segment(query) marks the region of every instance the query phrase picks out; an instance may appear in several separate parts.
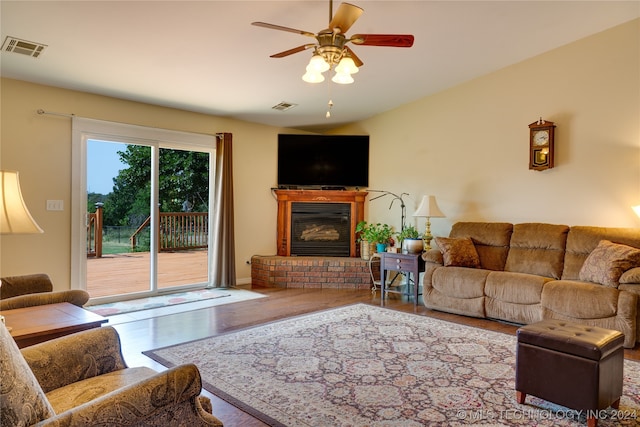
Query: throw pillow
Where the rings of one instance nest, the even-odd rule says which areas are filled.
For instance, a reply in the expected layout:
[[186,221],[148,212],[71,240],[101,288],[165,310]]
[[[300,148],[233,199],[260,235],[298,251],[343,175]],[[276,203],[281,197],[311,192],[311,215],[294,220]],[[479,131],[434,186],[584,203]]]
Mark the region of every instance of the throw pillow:
[[598,283],[607,286],[614,287],[618,287],[621,275],[626,271],[632,268],[640,266],[640,249],[635,248],[627,245],[617,244],[607,240],[601,240],[595,249],[589,254],[582,267],[579,274],[580,280]]
[[435,237],[435,240],[443,255],[444,266],[453,266],[479,268],[480,264],[479,257],[472,239],[468,237],[464,238],[455,238]]

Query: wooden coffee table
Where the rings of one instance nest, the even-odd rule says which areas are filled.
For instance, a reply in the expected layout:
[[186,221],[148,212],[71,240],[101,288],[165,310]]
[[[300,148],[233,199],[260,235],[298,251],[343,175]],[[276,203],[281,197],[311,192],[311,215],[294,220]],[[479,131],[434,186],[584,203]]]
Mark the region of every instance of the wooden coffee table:
[[62,336],[93,328],[99,327],[108,321],[108,319],[69,303],[57,303],[10,310],[0,312],[5,318],[5,325],[11,328],[10,333],[20,348],[28,346]]

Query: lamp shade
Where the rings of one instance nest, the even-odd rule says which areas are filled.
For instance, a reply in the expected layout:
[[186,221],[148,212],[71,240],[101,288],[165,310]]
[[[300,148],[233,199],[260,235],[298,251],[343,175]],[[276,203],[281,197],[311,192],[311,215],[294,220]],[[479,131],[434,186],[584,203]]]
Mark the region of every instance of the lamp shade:
[[640,205],[635,205],[637,206],[633,206],[632,208],[636,214],[640,217]]
[[413,216],[416,217],[441,218],[445,216],[439,208],[436,201],[435,196],[423,196],[420,204],[418,208],[414,213]]
[[43,233],[43,231],[34,220],[26,206],[23,200],[19,183],[18,172],[12,171],[0,171],[0,234],[16,234]]

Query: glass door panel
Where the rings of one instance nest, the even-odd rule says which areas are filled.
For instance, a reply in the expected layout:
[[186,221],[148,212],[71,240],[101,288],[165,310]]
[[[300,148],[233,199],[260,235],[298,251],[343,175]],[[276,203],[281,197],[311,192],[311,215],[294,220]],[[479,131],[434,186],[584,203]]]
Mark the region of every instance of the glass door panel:
[[196,284],[207,285],[209,276],[209,209],[210,153],[168,148],[160,148],[159,161],[159,216],[157,282],[159,290]]
[[87,290],[92,298],[107,297],[126,294],[150,292],[153,288],[151,269],[152,258],[150,250],[151,244],[151,184],[152,170],[151,165],[152,147],[125,143],[90,139],[87,143],[87,271]]

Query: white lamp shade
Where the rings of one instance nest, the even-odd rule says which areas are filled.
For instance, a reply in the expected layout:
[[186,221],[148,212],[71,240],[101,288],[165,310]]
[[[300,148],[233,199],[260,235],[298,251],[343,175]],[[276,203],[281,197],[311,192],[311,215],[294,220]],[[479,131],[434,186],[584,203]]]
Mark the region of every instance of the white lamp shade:
[[335,70],[336,73],[347,74],[356,74],[359,70],[355,63],[351,57],[345,56],[340,61]]
[[336,72],[336,73],[332,79],[333,82],[340,84],[350,84],[354,82],[354,80],[351,76],[350,74],[344,73],[340,73]]
[[0,234],[18,234],[43,233],[43,230],[40,228],[31,215],[23,200],[19,183],[18,172],[12,171],[0,171]]
[[321,73],[312,71],[307,71],[302,77],[303,80],[308,83],[319,83],[324,82],[325,78]]
[[640,217],[640,205],[635,205],[637,206],[633,206],[632,208],[636,214]]
[[413,216],[416,217],[441,218],[445,216],[439,208],[436,201],[435,196],[423,196],[420,204],[418,208],[414,213]]
[[330,66],[320,54],[314,54],[310,60],[307,66],[306,71],[314,71],[320,73],[324,72],[330,69]]

